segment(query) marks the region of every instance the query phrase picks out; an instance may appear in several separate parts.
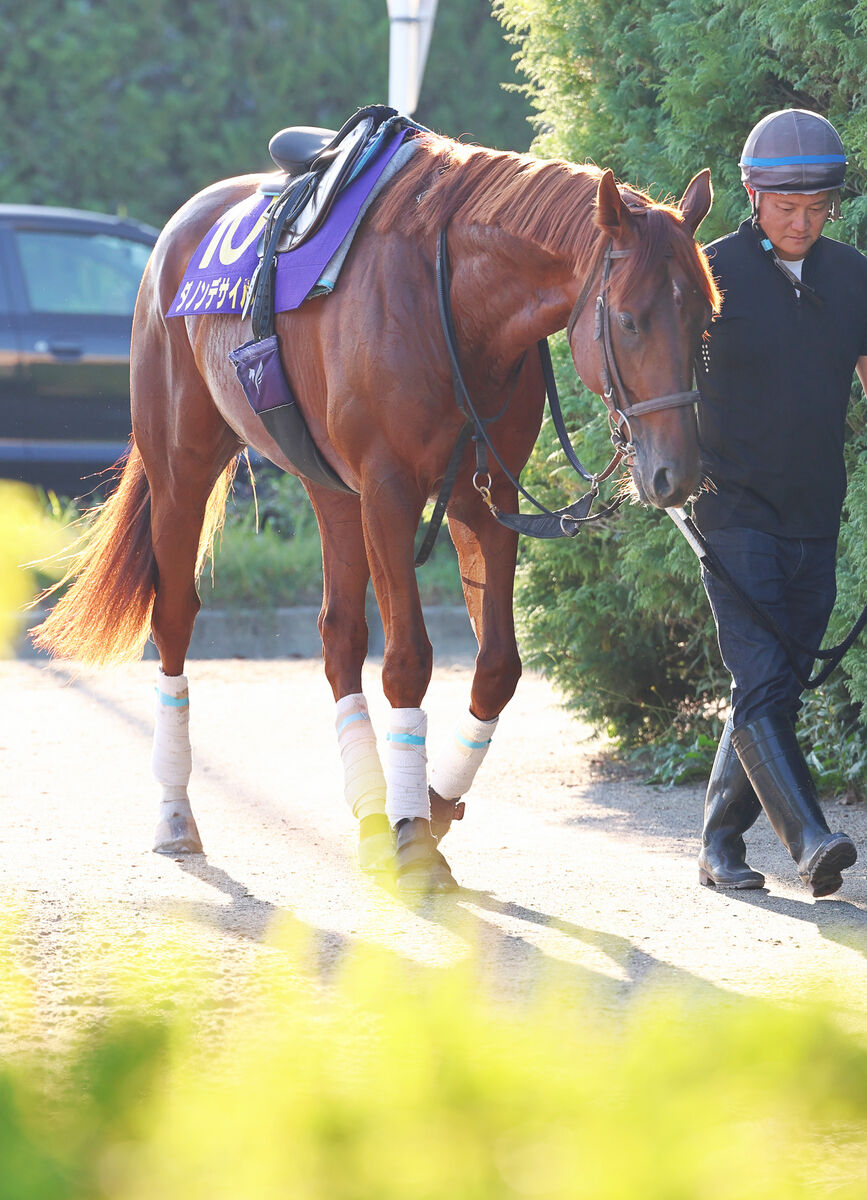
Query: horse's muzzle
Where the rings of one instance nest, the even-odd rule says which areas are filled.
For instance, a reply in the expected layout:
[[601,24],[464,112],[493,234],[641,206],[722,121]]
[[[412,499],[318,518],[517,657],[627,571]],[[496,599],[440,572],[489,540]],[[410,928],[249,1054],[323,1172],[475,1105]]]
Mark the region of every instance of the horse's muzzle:
[[631,462],[632,477],[641,500],[658,508],[680,507],[698,490],[701,477],[700,458],[697,447],[682,446],[677,453],[661,453],[651,440],[647,441],[636,438],[634,458]]

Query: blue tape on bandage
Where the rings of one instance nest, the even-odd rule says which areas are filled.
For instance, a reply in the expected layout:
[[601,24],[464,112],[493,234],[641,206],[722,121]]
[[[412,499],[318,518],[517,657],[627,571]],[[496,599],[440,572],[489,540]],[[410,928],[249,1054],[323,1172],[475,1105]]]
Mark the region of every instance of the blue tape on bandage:
[[369,714],[359,711],[348,715],[348,716],[343,719],[337,729],[338,736],[342,732],[345,727],[354,722],[359,720],[370,721]]
[[485,741],[481,742],[472,741],[465,738],[459,734],[457,734],[457,740],[465,746],[471,749],[483,749],[492,743],[490,738]]
[[187,707],[190,699],[186,698],[175,697],[163,692],[157,687],[155,687],[156,694],[163,705],[180,708],[181,707]]
[[425,737],[416,735],[395,733],[393,734],[389,732],[386,736],[387,741],[412,745],[425,745]]

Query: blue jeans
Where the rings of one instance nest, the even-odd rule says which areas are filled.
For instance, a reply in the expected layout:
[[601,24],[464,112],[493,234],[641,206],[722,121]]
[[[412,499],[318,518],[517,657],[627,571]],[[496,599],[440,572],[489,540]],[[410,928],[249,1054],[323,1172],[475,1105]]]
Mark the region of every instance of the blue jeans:
[[[706,540],[744,592],[770,612],[785,631],[808,646],[819,648],[836,598],[836,538],[785,538],[746,528],[726,528],[705,533]],[[732,678],[732,726],[746,725],[770,709],[783,710],[794,718],[800,709],[802,686],[777,638],[755,622],[725,585],[702,569],[702,579],[714,615],[722,659]],[[806,677],[814,664],[808,654],[798,654],[798,667]]]

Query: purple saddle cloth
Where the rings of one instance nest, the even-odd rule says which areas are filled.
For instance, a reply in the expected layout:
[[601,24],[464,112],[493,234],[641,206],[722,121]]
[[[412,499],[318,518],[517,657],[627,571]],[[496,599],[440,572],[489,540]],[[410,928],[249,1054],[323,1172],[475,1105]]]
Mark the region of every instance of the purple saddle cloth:
[[[399,169],[412,148],[408,142],[402,156],[395,158],[409,129],[388,130],[387,123],[381,129],[382,141],[371,143],[353,174],[334,200],[323,225],[295,248],[277,255],[273,312],[284,312],[296,308],[310,295],[331,289],[362,215],[388,177]],[[166,312],[167,317],[209,314],[242,314],[259,260],[260,244],[273,195],[258,192],[233,206],[217,220],[192,256],[174,299]],[[246,397],[264,426],[301,476],[334,490],[352,492],[329,464],[315,444],[283,370],[278,337],[273,333],[248,342],[228,353]]]
[[[242,312],[251,280],[258,264],[257,246],[266,223],[266,211],[273,197],[257,192],[235,205],[219,218],[193,254],[177,292],[166,313],[166,317],[223,313],[236,315]],[[404,129],[391,138],[337,197],[323,226],[297,248],[278,255],[277,264],[274,311],[281,312],[296,308],[305,300],[321,279],[323,272],[353,227],[366,201],[409,131]]]

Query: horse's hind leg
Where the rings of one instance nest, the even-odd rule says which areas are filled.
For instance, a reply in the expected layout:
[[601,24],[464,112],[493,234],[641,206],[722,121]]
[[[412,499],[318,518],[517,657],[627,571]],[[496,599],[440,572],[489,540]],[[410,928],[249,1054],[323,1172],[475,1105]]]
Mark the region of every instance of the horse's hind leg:
[[189,475],[152,488],[152,523],[158,580],[152,620],[152,636],[160,655],[156,692],[152,765],[155,777],[162,790],[154,848],[159,853],[201,853],[203,849],[187,791],[192,763],[189,730],[189,690],[184,664],[200,602],[195,582],[196,568],[211,483],[211,471],[203,475]]
[[305,485],[316,513],[322,544],[323,570],[323,601],[319,619],[325,669],[336,704],[335,725],[343,767],[345,800],[359,823],[359,867],[370,874],[393,869],[394,839],[385,813],[386,783],[362,685],[362,667],[367,654],[369,637],[365,608],[369,570],[362,529],[359,498],[309,484]]
[[[202,846],[187,791],[191,770],[188,681],[184,672],[186,655],[200,603],[196,586],[197,565],[203,539],[221,519],[239,443],[218,412],[197,371],[188,344],[171,356],[159,336],[153,344],[153,356],[143,355],[142,346],[153,331],[145,329],[139,337],[138,363],[151,365],[134,368],[132,375],[133,427],[149,480],[151,496],[151,527],[157,574],[151,631],[161,659],[157,680],[152,766],[162,793],[154,849],[165,854],[202,852]],[[153,363],[171,363],[162,378]]]

